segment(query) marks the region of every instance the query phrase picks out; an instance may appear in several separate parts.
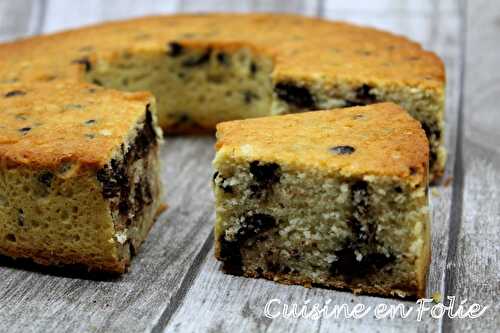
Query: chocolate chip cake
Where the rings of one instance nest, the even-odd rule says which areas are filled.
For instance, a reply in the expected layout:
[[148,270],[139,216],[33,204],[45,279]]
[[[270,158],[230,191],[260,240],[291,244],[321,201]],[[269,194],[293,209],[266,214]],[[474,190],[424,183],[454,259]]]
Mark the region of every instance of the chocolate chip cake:
[[119,92],[81,83],[56,81],[43,82],[0,84],[1,115],[0,120],[0,254],[17,258],[30,258],[42,265],[73,265],[90,270],[121,273],[125,271],[131,257],[146,237],[160,206],[160,189],[158,156],[162,130],[157,127],[154,98],[148,93]]
[[433,180],[442,174],[445,161],[443,146],[443,125],[445,74],[442,62],[435,54],[424,50],[417,44],[403,37],[373,29],[342,23],[290,15],[262,14],[200,14],[142,18],[126,21],[109,23],[51,35],[31,38],[0,46],[0,83],[14,89],[17,83],[28,87],[37,82],[52,82],[53,86],[65,81],[74,82],[75,92],[87,83],[127,91],[151,91],[157,98],[159,124],[166,132],[177,133],[211,131],[219,121],[368,104],[389,101],[400,105],[422,124],[430,143],[430,170]]
[[217,152],[213,163],[215,170],[213,182],[216,203],[215,248],[216,257],[223,262],[223,270],[229,273],[251,277],[261,277],[283,283],[332,288],[344,288],[363,293],[405,297],[422,297],[425,291],[427,271],[430,259],[428,200],[428,142],[421,125],[396,104],[382,103],[368,106],[226,122],[217,125]]

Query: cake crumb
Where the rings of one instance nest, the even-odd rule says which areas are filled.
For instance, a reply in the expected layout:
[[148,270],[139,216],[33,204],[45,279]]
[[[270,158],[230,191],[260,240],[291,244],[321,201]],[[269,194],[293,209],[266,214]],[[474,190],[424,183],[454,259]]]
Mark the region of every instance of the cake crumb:
[[442,297],[441,293],[437,292],[434,292],[432,295],[432,299],[435,304],[436,302],[436,304],[441,302],[442,298]]
[[441,195],[440,191],[435,188],[433,188],[432,191],[432,195],[435,197],[440,197]]
[[443,182],[443,186],[447,187],[451,185],[450,184],[453,182],[453,178],[452,176],[448,176]]

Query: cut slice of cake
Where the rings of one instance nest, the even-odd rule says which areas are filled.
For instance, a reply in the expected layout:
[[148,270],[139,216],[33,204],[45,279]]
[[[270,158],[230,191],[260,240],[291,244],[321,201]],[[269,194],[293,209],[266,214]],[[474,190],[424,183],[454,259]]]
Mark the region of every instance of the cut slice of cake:
[[154,101],[149,93],[123,93],[94,87],[42,84],[28,86],[18,85],[14,91],[0,86],[0,97],[4,104],[0,125],[0,254],[16,258],[30,258],[37,263],[45,265],[77,265],[93,271],[124,272],[131,258],[147,235],[160,205],[160,190],[158,156],[161,131],[156,125]]
[[428,141],[420,124],[399,107],[391,102],[367,106],[227,122],[218,125],[213,184],[216,202],[215,249],[216,257],[223,262],[225,272],[252,277],[262,277],[284,283],[350,289],[355,292],[404,297],[419,297],[424,295],[430,257],[428,199]]

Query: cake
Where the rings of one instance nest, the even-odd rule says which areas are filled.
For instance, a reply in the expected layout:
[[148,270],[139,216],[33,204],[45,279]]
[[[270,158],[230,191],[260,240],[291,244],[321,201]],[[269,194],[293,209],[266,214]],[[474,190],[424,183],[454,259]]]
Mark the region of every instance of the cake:
[[[103,86],[110,95],[113,89],[132,91],[150,91],[156,96],[159,124],[166,133],[185,133],[213,131],[217,123],[229,120],[369,104],[377,102],[393,102],[400,105],[422,124],[430,143],[430,171],[432,179],[437,179],[443,172],[445,160],[443,145],[443,126],[445,77],[443,64],[435,54],[424,50],[417,44],[403,37],[374,29],[343,23],[291,15],[261,14],[198,14],[151,17],[110,23],[44,36],[34,37],[0,46],[0,83],[12,91],[17,83],[29,87],[39,82],[51,82],[54,86],[66,81],[72,82],[73,90],[67,90],[68,96],[76,96],[78,91],[89,83],[98,86]],[[0,109],[5,107],[4,101],[0,99]]]
[[424,296],[430,256],[430,231],[428,207],[428,162],[429,148],[425,133],[420,124],[394,103],[381,103],[366,106],[224,122],[217,125],[216,155],[213,164],[214,168],[213,185],[216,207],[215,242],[215,255],[223,264],[222,269],[228,273],[250,277],[260,277],[283,283],[346,289],[361,293],[414,298]]
[[161,206],[161,186],[159,178],[159,147],[161,140],[161,130],[157,125],[154,98],[148,93],[118,92],[88,84],[57,81],[8,84],[0,85],[1,114],[0,123],[0,255],[16,258],[28,258],[41,265],[69,265],[78,269],[119,274],[125,271],[131,258],[147,235]]

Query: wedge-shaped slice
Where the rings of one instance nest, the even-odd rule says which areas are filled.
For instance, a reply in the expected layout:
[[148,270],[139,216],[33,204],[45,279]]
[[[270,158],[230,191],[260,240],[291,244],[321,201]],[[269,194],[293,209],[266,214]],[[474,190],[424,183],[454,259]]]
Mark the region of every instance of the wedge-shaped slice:
[[75,264],[95,271],[124,272],[131,257],[145,238],[160,206],[160,191],[158,157],[161,131],[157,128],[153,100],[149,94],[112,92],[89,86],[78,87],[78,94],[69,96],[65,93],[76,88],[65,85],[39,84],[28,87],[19,86],[14,90],[0,89],[0,97],[7,107],[3,108],[0,126],[0,254],[17,258],[24,257],[45,265]]
[[217,153],[213,164],[215,169],[213,184],[216,201],[215,251],[226,272],[253,277],[262,277],[284,283],[351,289],[356,292],[407,297],[421,296],[425,293],[426,275],[430,258],[428,202],[428,141],[420,124],[395,104],[385,103],[368,106],[220,123],[217,127]]

